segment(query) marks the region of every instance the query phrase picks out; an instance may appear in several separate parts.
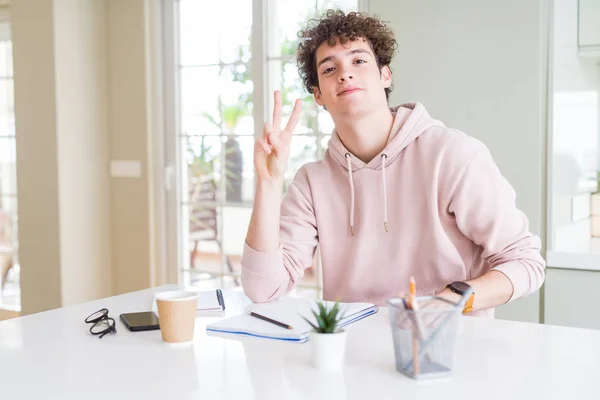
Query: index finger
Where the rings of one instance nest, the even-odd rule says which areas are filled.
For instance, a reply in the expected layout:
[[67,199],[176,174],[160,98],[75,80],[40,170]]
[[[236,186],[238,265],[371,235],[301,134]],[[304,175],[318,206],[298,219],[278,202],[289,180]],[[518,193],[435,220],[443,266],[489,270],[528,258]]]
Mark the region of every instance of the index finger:
[[274,93],[274,97],[273,120],[273,125],[274,129],[279,130],[281,129],[280,124],[281,126],[282,110],[282,103],[281,92],[277,90]]
[[302,107],[302,103],[301,99],[297,99],[294,104],[294,108],[293,109],[292,114],[286,126],[285,130],[290,133],[292,133],[300,119]]

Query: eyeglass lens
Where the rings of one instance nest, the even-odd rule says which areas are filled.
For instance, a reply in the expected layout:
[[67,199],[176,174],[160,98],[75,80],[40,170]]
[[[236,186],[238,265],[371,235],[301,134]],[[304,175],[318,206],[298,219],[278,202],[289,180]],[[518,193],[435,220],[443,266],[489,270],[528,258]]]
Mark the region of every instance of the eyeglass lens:
[[104,308],[87,317],[85,320],[86,323],[94,323],[104,318],[108,315],[108,310]]

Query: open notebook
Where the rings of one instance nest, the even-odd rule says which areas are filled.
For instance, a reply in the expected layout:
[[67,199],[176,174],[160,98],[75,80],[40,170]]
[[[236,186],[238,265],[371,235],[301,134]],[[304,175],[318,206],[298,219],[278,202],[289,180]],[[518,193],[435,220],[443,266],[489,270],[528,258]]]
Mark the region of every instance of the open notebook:
[[[307,317],[311,321],[315,320],[311,310],[317,308],[315,301],[307,298],[284,298],[269,303],[255,304],[247,308],[246,313],[222,320],[208,325],[206,331],[248,335],[273,339],[301,342],[308,341],[311,327],[301,316]],[[379,310],[376,305],[368,303],[340,303],[341,309],[344,316],[338,326],[342,327],[375,313]],[[248,315],[252,311],[288,325],[294,328],[290,330]],[[324,303],[329,308],[333,305],[333,301]]]

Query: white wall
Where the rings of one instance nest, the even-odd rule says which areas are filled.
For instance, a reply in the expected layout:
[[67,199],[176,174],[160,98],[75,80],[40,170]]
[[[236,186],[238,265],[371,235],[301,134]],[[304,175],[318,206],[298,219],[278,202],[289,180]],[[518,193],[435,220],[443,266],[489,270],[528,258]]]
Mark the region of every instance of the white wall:
[[59,0],[54,2],[54,35],[55,39],[57,136],[59,195],[61,224],[60,228],[62,291],[62,305],[73,304],[83,300],[108,296],[112,294],[112,275],[109,234],[110,222],[110,185],[107,166],[108,150],[106,92],[107,82],[106,59],[106,5],[104,1]]
[[23,314],[60,307],[62,302],[61,293],[58,176],[58,167],[56,119],[56,100],[55,83],[53,2],[39,2],[35,0],[20,0],[11,5],[11,22],[13,46],[14,84],[16,129],[19,226],[19,259],[21,267],[21,298]]
[[[162,110],[155,98],[161,89],[156,79],[160,70],[154,70],[150,60],[160,61],[155,18],[159,0],[19,0],[11,4],[15,86],[15,111],[17,122],[17,158],[22,314],[27,314],[112,295],[146,288],[165,281],[165,264],[160,241],[164,231],[160,222],[162,186],[153,184],[163,165],[152,161],[160,155],[162,140],[159,136],[162,126],[156,114]],[[139,161],[142,173],[140,178],[111,178],[108,173],[111,159]]]
[[[448,126],[459,129],[483,141],[490,149],[496,163],[517,192],[517,205],[528,215],[531,230],[544,238],[545,226],[546,72],[547,24],[549,0],[508,0],[496,2],[471,0],[442,0],[431,2],[404,0],[371,0],[370,11],[390,22],[400,47],[392,65],[395,89],[391,97],[391,104],[412,101],[422,102],[433,117],[441,120]],[[539,320],[539,294],[534,295],[500,308],[497,317],[533,321]]]
[[57,0],[53,1],[21,0],[11,5],[14,63],[19,222],[19,256],[21,268],[21,294],[23,315],[112,295],[113,285],[109,236],[110,210],[109,206],[108,143],[106,104],[106,3],[102,0]]
[[153,155],[158,138],[153,136],[152,123],[152,93],[150,59],[150,2],[146,0],[107,0],[108,30],[109,118],[110,156],[111,160],[127,160],[139,162],[141,166],[141,176],[133,178],[113,178],[111,184],[111,220],[112,262],[114,273],[116,295],[154,286],[156,261],[154,257],[155,238],[153,230],[156,204],[151,200],[154,194],[152,184],[154,177]]

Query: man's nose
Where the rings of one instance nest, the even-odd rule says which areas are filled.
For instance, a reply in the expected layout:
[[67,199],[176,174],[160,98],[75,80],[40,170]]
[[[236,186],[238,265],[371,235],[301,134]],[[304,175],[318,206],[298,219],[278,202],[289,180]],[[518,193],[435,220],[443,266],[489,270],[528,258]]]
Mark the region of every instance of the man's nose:
[[353,77],[352,73],[345,68],[340,68],[339,75],[339,81],[342,82],[353,79]]

